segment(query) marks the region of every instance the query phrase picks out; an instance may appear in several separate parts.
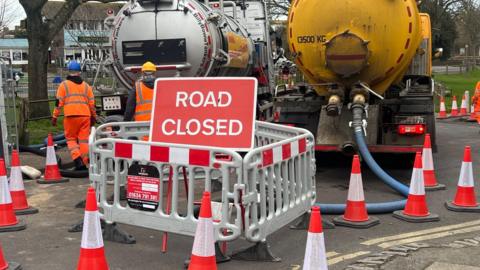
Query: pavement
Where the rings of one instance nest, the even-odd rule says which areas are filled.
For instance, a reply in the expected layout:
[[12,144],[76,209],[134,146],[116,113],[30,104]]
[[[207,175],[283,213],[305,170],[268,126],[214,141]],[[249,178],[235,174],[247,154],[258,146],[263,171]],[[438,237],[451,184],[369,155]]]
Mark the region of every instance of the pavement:
[[[480,215],[473,213],[459,213],[447,211],[444,206],[445,200],[453,198],[461,164],[464,145],[472,146],[474,173],[479,172],[480,162],[478,151],[480,147],[478,124],[449,119],[437,121],[437,135],[438,151],[434,156],[438,181],[446,185],[448,190],[427,193],[430,211],[440,215],[441,220],[437,222],[413,224],[394,219],[391,214],[376,215],[380,220],[380,225],[367,229],[354,229],[342,227],[325,230],[325,237],[329,269],[434,269],[438,270],[449,269],[480,270]],[[74,208],[75,204],[84,198],[88,184],[88,179],[71,179],[69,183],[53,185],[40,185],[33,181],[25,181],[30,204],[40,209],[40,214],[23,217],[28,225],[27,230],[0,234],[5,256],[10,260],[21,263],[24,269],[45,270],[75,269],[78,258],[82,233],[68,233],[68,228],[83,218],[83,210]],[[121,224],[122,229],[135,236],[137,243],[132,245],[105,242],[106,254],[111,270],[174,269],[183,269],[183,263],[190,255],[193,239],[189,237],[169,234],[168,253],[161,253],[161,232]],[[282,262],[249,262],[233,260],[219,265],[217,269],[247,269],[251,270],[278,269],[301,269],[306,243],[306,231],[289,229],[284,227],[267,238],[273,252]],[[317,155],[317,201],[324,203],[343,203],[347,195],[351,159],[340,155]],[[401,199],[399,195],[384,185],[363,165],[363,176],[366,201],[377,202]],[[410,179],[413,155],[377,155],[376,157],[390,174],[406,183]],[[21,163],[41,167],[44,159],[23,153]],[[242,239],[228,244],[228,254],[252,245]],[[331,220],[336,216],[324,215],[324,219]],[[62,156],[66,159],[67,154],[63,151]]]

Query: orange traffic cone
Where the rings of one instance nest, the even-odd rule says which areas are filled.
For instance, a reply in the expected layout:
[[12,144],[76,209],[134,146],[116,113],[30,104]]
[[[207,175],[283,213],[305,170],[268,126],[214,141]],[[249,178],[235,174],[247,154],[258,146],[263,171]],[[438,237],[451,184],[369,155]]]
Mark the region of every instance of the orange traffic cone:
[[217,269],[215,253],[215,246],[213,225],[212,216],[211,206],[210,193],[206,191],[203,195],[200,210],[192,251],[191,257],[189,265],[188,270],[215,270]]
[[422,157],[423,171],[424,181],[426,190],[440,190],[445,189],[445,185],[437,183],[435,172],[434,169],[433,156],[432,152],[430,134],[426,133],[425,138]]
[[446,110],[445,101],[443,95],[440,100],[440,108],[439,113],[437,117],[439,119],[443,119],[448,118]]
[[447,209],[454,211],[465,212],[480,212],[480,206],[476,199],[474,184],[474,180],[472,166],[471,150],[470,146],[466,146],[464,152],[464,157],[460,173],[457,189],[455,197],[453,201],[447,201],[446,204]]
[[465,93],[462,98],[462,100],[460,110],[460,114],[458,115],[462,116],[466,116],[467,114],[467,105]]
[[458,108],[456,96],[453,96],[452,103],[451,113],[450,116],[453,117],[458,116]]
[[26,194],[24,188],[22,172],[21,172],[19,156],[18,151],[14,150],[12,152],[11,170],[10,175],[10,192],[12,199],[13,205],[16,215],[33,214],[38,213],[38,209],[35,208],[28,205]]
[[339,216],[333,219],[335,225],[351,227],[356,228],[367,228],[371,227],[380,223],[377,218],[368,216],[365,202],[364,195],[362,179],[360,167],[360,163],[358,155],[354,155],[352,165],[349,188],[348,192],[348,196],[346,204],[346,208],[343,216]]
[[77,270],[108,270],[109,268],[105,256],[102,232],[96,198],[95,192],[93,188],[89,186],[87,193],[85,212],[84,217],[82,237],[79,261],[77,265]]
[[414,166],[412,174],[409,193],[407,201],[404,210],[395,211],[393,215],[397,218],[410,222],[420,222],[439,221],[439,216],[435,214],[430,213],[427,206],[424,184],[422,165],[422,158],[420,152],[417,152],[416,154]]
[[12,199],[10,194],[8,180],[6,174],[6,170],[4,160],[0,157],[0,232],[15,231],[24,230],[26,226],[23,220],[18,220],[13,209]]
[[0,270],[21,270],[22,268],[20,264],[13,262],[7,262],[4,256],[3,251],[1,244],[0,245]]
[[311,211],[310,222],[308,231],[308,235],[303,266],[303,270],[326,270],[328,269],[324,239],[321,215],[320,213],[320,209],[318,206],[314,206]]
[[60,174],[56,158],[54,146],[53,142],[53,138],[51,133],[48,134],[48,139],[46,159],[46,163],[45,170],[44,174],[41,179],[37,180],[38,183],[43,184],[50,184],[68,182],[69,180],[70,179],[63,178]]

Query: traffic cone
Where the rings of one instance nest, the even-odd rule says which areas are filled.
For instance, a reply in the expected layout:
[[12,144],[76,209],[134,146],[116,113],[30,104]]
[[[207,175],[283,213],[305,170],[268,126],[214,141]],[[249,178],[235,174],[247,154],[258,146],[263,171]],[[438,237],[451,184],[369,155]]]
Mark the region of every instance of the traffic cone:
[[217,269],[215,253],[215,245],[213,225],[212,216],[211,206],[210,193],[206,191],[203,195],[200,210],[194,241],[192,251],[191,258],[189,263],[188,270],[215,270]]
[[454,211],[463,212],[480,212],[480,207],[476,199],[474,184],[474,180],[472,166],[471,150],[470,146],[466,146],[464,152],[464,158],[462,164],[456,193],[455,197],[453,201],[447,201],[446,204],[447,209]]
[[348,196],[346,204],[346,208],[343,216],[339,216],[333,219],[335,225],[351,227],[356,228],[367,228],[371,227],[380,223],[377,218],[368,216],[365,202],[359,158],[358,155],[354,155],[352,165],[349,188],[348,192]]
[[470,115],[468,121],[473,122],[477,121],[476,120],[475,106],[472,104],[470,108]]
[[451,113],[450,116],[453,117],[458,116],[458,109],[456,96],[453,96],[452,103]]
[[461,106],[460,110],[460,114],[458,115],[462,116],[466,116],[467,114],[467,106],[465,93],[462,98]]
[[18,220],[13,209],[12,199],[10,194],[8,180],[6,175],[6,171],[5,164],[3,158],[0,158],[0,232],[17,231],[22,230],[26,228],[26,226],[23,220]]
[[0,245],[0,270],[21,270],[22,268],[20,264],[13,262],[7,262],[4,256],[3,251],[1,244]]
[[49,133],[48,138],[47,150],[46,159],[46,163],[45,170],[44,174],[41,179],[37,180],[38,183],[43,184],[50,184],[67,182],[70,180],[66,178],[61,177],[56,158],[54,146],[53,142],[53,138],[51,133]]
[[430,213],[427,206],[424,184],[422,165],[422,158],[420,152],[417,152],[416,154],[414,166],[412,174],[409,193],[407,201],[404,210],[395,211],[393,214],[394,217],[410,222],[422,222],[439,221],[439,216],[435,214]]
[[19,156],[18,151],[14,150],[12,152],[11,170],[10,173],[10,193],[12,198],[13,206],[14,212],[15,210],[16,215],[33,214],[38,213],[38,209],[35,208],[28,205],[26,194],[24,189],[23,178],[21,170]]
[[440,109],[439,113],[437,117],[439,119],[443,119],[448,118],[446,110],[445,101],[443,95],[440,100]]
[[109,268],[105,255],[100,218],[96,199],[95,190],[91,187],[89,187],[87,193],[85,212],[84,216],[82,237],[79,261],[77,265],[77,270],[108,270]]
[[425,140],[424,142],[422,158],[423,170],[425,189],[430,191],[437,190],[442,190],[446,188],[445,185],[437,183],[435,172],[434,169],[433,156],[432,152],[430,134],[427,133],[425,136]]
[[303,266],[303,270],[326,270],[328,269],[324,239],[321,215],[320,213],[320,209],[318,206],[314,206],[311,211],[310,222],[308,231],[308,235]]

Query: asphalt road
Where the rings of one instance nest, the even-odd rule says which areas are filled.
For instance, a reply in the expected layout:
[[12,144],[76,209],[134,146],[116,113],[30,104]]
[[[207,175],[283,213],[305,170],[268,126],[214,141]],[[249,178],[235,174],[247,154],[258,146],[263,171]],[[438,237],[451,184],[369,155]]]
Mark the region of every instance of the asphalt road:
[[[444,120],[437,123],[438,141],[438,152],[434,157],[438,181],[447,185],[447,190],[427,193],[430,211],[440,215],[441,222],[415,224],[399,221],[388,214],[376,215],[382,223],[375,227],[363,230],[338,227],[325,231],[326,247],[331,269],[458,269],[456,268],[440,268],[449,264],[461,264],[462,269],[471,269],[465,267],[480,265],[480,238],[476,239],[480,230],[479,214],[459,213],[447,211],[444,207],[444,201],[453,197],[458,179],[464,145],[472,145],[474,164],[474,173],[478,172],[480,160],[478,152],[480,146],[478,125],[454,120]],[[30,203],[40,209],[40,214],[24,217],[29,227],[24,231],[0,234],[0,239],[6,256],[9,260],[20,262],[25,269],[47,269],[52,270],[75,269],[78,258],[81,238],[81,233],[68,233],[67,229],[83,217],[83,211],[72,207],[83,198],[88,184],[86,179],[72,179],[69,183],[54,185],[39,185],[32,181],[25,181]],[[111,270],[140,269],[182,269],[184,260],[190,256],[193,238],[175,235],[169,235],[169,250],[165,255],[161,251],[161,232],[122,225],[123,229],[136,237],[138,244],[128,245],[105,242],[106,253]],[[301,269],[306,241],[306,231],[291,230],[286,227],[268,237],[273,254],[282,258],[281,262],[272,263],[258,262],[232,261],[219,265],[219,269],[247,269],[251,270],[278,269]],[[340,156],[322,155],[318,157],[317,176],[318,202],[339,203],[346,199],[351,159]],[[366,200],[370,202],[377,202],[397,199],[401,197],[385,186],[363,165],[363,176]],[[377,156],[390,174],[406,183],[410,178],[413,156]],[[229,253],[248,246],[248,242],[238,240],[228,245]],[[24,155],[22,159],[23,163],[38,165],[42,163],[42,159]],[[330,221],[334,216],[323,216]]]

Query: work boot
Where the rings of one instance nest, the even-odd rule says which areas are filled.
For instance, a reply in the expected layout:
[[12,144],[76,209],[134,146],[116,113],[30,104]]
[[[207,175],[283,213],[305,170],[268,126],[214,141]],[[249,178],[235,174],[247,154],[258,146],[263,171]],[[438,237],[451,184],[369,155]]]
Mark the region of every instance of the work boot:
[[79,157],[74,160],[75,170],[79,171],[80,170],[85,170],[87,169],[84,163],[83,162],[81,157]]

